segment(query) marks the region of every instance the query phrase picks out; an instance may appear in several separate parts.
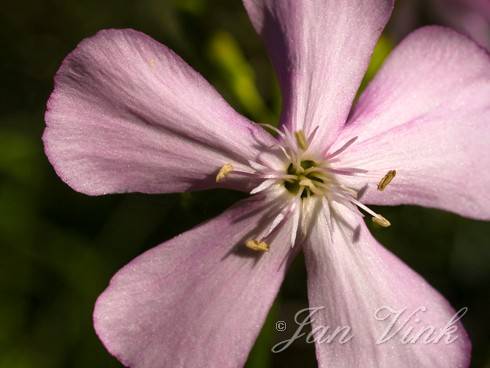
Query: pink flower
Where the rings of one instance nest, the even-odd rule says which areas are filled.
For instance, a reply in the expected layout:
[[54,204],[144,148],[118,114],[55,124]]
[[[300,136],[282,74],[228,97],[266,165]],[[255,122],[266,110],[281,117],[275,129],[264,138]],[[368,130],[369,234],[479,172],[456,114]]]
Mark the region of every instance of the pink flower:
[[403,342],[400,335],[379,343],[391,321],[387,311],[419,312],[416,319],[395,321],[395,327],[429,335],[428,328],[443,332],[455,312],[443,297],[371,236],[360,214],[365,212],[383,227],[390,223],[365,205],[415,204],[439,208],[477,219],[490,219],[490,149],[490,56],[467,38],[442,27],[426,27],[411,34],[397,47],[352,109],[352,104],[374,46],[393,9],[391,0],[314,0],[304,1],[244,0],[255,29],[263,37],[281,82],[284,104],[277,137],[235,112],[198,73],[170,50],[144,34],[131,30],[105,30],[84,41],[66,58],[56,76],[55,88],[48,103],[44,140],[46,153],[59,176],[75,190],[92,195],[135,191],[147,193],[177,192],[223,186],[255,194],[217,217],[144,253],[119,271],[96,303],[94,314],[95,330],[107,349],[129,367],[242,367],[280,286],[290,259],[301,249],[306,257],[310,306],[322,308],[313,317],[313,329],[319,333],[326,326],[351,326],[353,339],[343,344],[315,341],[319,367],[468,367],[471,347],[463,327],[455,321],[450,340]]

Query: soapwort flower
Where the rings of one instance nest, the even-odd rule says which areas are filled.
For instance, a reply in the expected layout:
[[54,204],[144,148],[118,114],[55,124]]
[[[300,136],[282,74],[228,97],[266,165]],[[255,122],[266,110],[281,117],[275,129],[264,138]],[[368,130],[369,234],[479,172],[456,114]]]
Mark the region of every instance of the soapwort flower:
[[97,301],[94,313],[95,331],[109,351],[129,367],[235,367],[243,365],[280,286],[291,257],[303,250],[308,271],[308,291],[310,306],[323,306],[312,322],[313,331],[321,331],[322,326],[350,325],[354,337],[346,344],[315,342],[320,367],[467,367],[470,357],[470,342],[460,322],[451,343],[434,337],[430,343],[403,343],[395,337],[380,344],[376,341],[389,322],[374,316],[381,307],[411,311],[423,307],[425,312],[401,326],[421,335],[432,333],[425,326],[442,331],[455,312],[446,300],[425,281],[371,237],[362,214],[384,228],[391,223],[367,205],[414,204],[438,208],[476,219],[490,219],[490,150],[490,59],[488,53],[464,36],[443,27],[426,27],[413,32],[396,48],[354,106],[355,97],[373,48],[389,17],[393,6],[390,0],[282,0],[245,0],[245,7],[257,32],[263,37],[280,82],[284,101],[279,129],[261,126],[236,113],[206,81],[170,49],[135,30],[105,30],[81,42],[60,66],[46,112],[45,151],[56,172],[72,189],[91,195],[127,192],[162,193],[221,187],[250,192],[250,196],[221,215],[142,254],[119,271]]

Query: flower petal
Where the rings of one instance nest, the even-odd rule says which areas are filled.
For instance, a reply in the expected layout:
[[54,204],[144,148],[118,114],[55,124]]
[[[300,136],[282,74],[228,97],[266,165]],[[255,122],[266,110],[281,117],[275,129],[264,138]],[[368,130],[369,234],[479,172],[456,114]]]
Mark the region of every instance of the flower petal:
[[226,367],[235,368],[243,365],[272,303],[283,279],[291,249],[288,245],[288,226],[278,233],[270,245],[270,251],[262,253],[249,250],[244,244],[248,237],[253,237],[254,231],[264,220],[269,204],[252,198],[226,211],[223,215],[146,252],[119,271],[112,279],[110,285],[97,301],[94,313],[94,323],[97,334],[111,353],[127,366],[141,368],[187,367],[191,368],[208,367]]
[[464,329],[459,321],[450,322],[456,313],[442,296],[425,281],[375,240],[363,222],[353,231],[335,221],[332,235],[324,220],[314,226],[309,242],[304,247],[308,276],[308,292],[311,311],[312,331],[315,338],[317,356],[319,367],[338,368],[356,367],[377,368],[409,367],[460,368],[469,366],[471,345]]
[[272,61],[277,71],[282,88],[284,104],[282,122],[294,131],[304,129],[308,135],[316,126],[320,126],[314,142],[321,147],[335,137],[339,129],[346,121],[351,105],[364,74],[376,42],[390,15],[393,5],[392,0],[361,0],[357,1],[333,0],[329,1],[321,0],[298,1],[294,0],[277,1],[271,0],[243,0],[255,29],[264,39]]
[[[246,168],[248,160],[256,160],[262,146],[274,144],[275,140],[261,128],[253,125],[231,108],[207,81],[168,48],[142,33],[132,30],[104,30],[85,40],[65,59],[56,76],[54,90],[49,100],[45,118],[47,125],[43,138],[47,155],[60,177],[76,190],[89,194],[135,191],[148,193],[181,191],[214,186],[216,174],[224,164],[229,163],[237,169]],[[225,180],[225,185],[238,186],[237,182]],[[254,187],[245,183],[240,189]]]
[[[448,210],[473,218],[490,219],[490,145],[490,55],[467,38],[451,30],[439,27],[427,27],[412,33],[393,52],[379,73],[362,96],[348,125],[339,138],[338,145],[357,135],[357,141],[340,157],[345,167],[359,167],[369,170],[368,187],[362,199],[366,203],[388,205],[415,204]],[[390,170],[397,170],[397,175],[385,191],[377,191],[376,184]],[[359,178],[354,185],[362,186],[366,183],[366,178]]]

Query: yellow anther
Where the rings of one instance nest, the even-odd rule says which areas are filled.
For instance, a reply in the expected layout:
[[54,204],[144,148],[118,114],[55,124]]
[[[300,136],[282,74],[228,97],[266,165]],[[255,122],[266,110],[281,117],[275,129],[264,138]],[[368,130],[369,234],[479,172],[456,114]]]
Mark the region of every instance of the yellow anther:
[[245,243],[246,247],[252,250],[257,251],[266,252],[269,250],[269,246],[266,242],[262,241],[255,240],[251,239],[252,240],[249,240]]
[[308,143],[303,131],[301,130],[294,132],[298,146],[303,150],[306,150],[308,147]]
[[389,170],[386,175],[382,178],[378,184],[377,188],[379,191],[383,191],[390,183],[394,178],[396,175],[396,170]]
[[216,177],[216,181],[217,183],[221,181],[232,172],[234,168],[233,167],[229,162],[221,167]]
[[377,215],[372,217],[372,222],[382,227],[386,227],[384,228],[391,226],[391,223],[385,218],[382,215],[378,214]]

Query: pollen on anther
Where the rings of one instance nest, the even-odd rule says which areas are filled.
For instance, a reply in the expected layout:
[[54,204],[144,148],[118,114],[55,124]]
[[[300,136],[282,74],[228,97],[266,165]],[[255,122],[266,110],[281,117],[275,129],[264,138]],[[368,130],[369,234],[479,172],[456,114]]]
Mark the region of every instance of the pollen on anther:
[[378,214],[377,215],[372,217],[372,222],[382,227],[386,227],[384,228],[391,226],[391,223],[385,218],[382,215]]
[[250,240],[249,240],[245,243],[246,247],[252,250],[257,251],[266,252],[269,250],[269,246],[266,242],[262,241],[254,240],[256,239],[252,239]]
[[298,145],[302,150],[306,150],[308,147],[308,142],[304,133],[302,130],[299,130],[294,133]]
[[234,168],[233,167],[229,162],[221,167],[217,175],[216,176],[216,181],[217,183],[221,181],[232,172]]
[[389,185],[396,175],[396,170],[389,170],[386,175],[382,178],[378,184],[377,189],[380,191],[382,191]]

